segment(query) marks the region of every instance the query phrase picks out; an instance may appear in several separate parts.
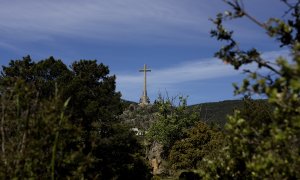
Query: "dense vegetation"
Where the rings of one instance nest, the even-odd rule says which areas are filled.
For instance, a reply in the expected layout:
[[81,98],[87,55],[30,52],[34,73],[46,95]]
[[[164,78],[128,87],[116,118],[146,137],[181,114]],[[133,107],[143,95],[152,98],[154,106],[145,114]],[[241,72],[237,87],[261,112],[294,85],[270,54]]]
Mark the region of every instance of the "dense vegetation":
[[[272,18],[266,23],[261,23],[245,10],[241,0],[224,0],[233,10],[220,14],[212,21],[216,26],[211,35],[226,44],[216,53],[217,57],[239,69],[248,64],[257,64],[258,71],[244,70],[248,75],[241,86],[235,85],[235,93],[245,95],[244,101],[226,101],[219,103],[206,103],[198,106],[188,107],[185,98],[179,96],[178,103],[174,103],[174,99],[170,99],[159,96],[153,105],[143,107],[120,99],[121,94],[115,90],[115,76],[110,76],[108,67],[93,60],[84,60],[76,61],[68,68],[63,62],[52,57],[34,63],[29,56],[19,60],[11,60],[8,66],[3,66],[0,78],[0,113],[1,117],[0,130],[1,143],[0,164],[0,179],[149,179],[164,176],[199,179],[300,179],[300,51],[300,1],[282,0],[287,9],[284,20]],[[280,56],[274,63],[264,59],[257,49],[242,50],[233,37],[233,31],[226,30],[223,24],[225,20],[229,20],[247,17],[264,30],[270,38],[275,38],[280,48],[285,47],[290,50],[290,61]],[[267,98],[264,100],[254,100],[250,98],[255,93]],[[225,124],[223,119],[227,114],[231,114]],[[164,170],[156,170],[164,166]],[[152,166],[152,175],[149,166]]]
[[239,99],[240,100],[228,100],[217,102],[210,102],[193,105],[189,106],[190,107],[192,111],[196,111],[200,113],[200,119],[208,124],[213,125],[220,126],[218,127],[223,128],[227,121],[227,116],[229,115],[233,115],[235,110],[239,110],[243,109],[244,105],[244,101]]
[[[220,147],[223,143],[223,136],[220,128],[213,123],[208,123],[201,120],[201,111],[198,106],[192,107],[187,106],[187,99],[183,97],[173,98],[165,98],[160,95],[153,105],[144,107],[134,105],[130,105],[128,109],[120,116],[124,123],[128,124],[133,128],[138,128],[140,135],[145,146],[145,150],[147,153],[147,158],[153,169],[153,175],[167,176],[175,179],[179,172],[193,169],[197,169],[200,165],[204,157],[211,155],[215,152],[215,149]],[[214,105],[219,103],[213,103]]]
[[0,175],[1,179],[23,178],[52,179],[78,178],[91,179],[109,179],[113,178],[124,179],[129,176],[136,179],[148,177],[149,171],[142,158],[142,148],[135,136],[126,126],[120,124],[117,116],[122,113],[122,106],[119,93],[115,91],[115,76],[110,76],[108,67],[90,60],[82,60],[74,62],[69,69],[61,60],[55,60],[53,57],[34,63],[28,55],[21,60],[12,60],[8,66],[3,67],[0,80],[1,87],[0,91],[1,99],[1,148]]
[[[239,69],[250,63],[256,64],[259,69],[263,69],[268,71],[268,73],[257,71],[246,70],[248,77],[243,82],[241,86],[235,86],[237,94],[243,94],[250,96],[253,94],[259,94],[267,97],[268,101],[271,105],[272,111],[268,110],[264,105],[251,105],[246,109],[246,113],[236,111],[234,115],[229,118],[225,128],[227,144],[218,154],[216,158],[207,160],[208,170],[203,171],[203,176],[208,179],[299,179],[300,175],[299,171],[300,165],[300,138],[300,65],[300,58],[299,54],[300,48],[300,1],[282,0],[283,5],[286,7],[287,11],[283,13],[285,20],[271,18],[265,23],[260,22],[244,8],[242,1],[234,0],[224,0],[233,9],[222,14],[218,14],[214,22],[217,28],[211,32],[213,37],[226,43],[216,54],[217,57]],[[233,37],[233,31],[226,30],[222,23],[226,20],[245,18],[249,19],[255,23],[265,31],[268,36],[277,40],[279,47],[285,47],[289,49],[291,60],[288,60],[283,57],[278,57],[276,61],[272,62],[263,58],[258,50],[254,49],[246,50],[242,50]],[[267,109],[262,111],[263,108]]]

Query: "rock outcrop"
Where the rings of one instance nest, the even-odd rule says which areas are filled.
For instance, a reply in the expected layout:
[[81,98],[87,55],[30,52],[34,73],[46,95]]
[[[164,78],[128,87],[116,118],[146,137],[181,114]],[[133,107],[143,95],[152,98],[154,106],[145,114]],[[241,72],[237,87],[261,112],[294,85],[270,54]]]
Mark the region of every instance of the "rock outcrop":
[[148,159],[151,166],[153,170],[153,175],[158,175],[165,174],[167,173],[166,164],[165,160],[162,158],[163,146],[163,145],[157,142],[153,142],[151,146],[150,147],[148,154]]

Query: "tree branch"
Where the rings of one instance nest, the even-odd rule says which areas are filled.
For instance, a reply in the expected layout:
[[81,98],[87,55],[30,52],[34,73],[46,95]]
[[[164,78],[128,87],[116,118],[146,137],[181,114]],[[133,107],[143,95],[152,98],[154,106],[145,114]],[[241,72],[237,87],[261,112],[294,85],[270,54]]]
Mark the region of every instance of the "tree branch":
[[243,1],[241,0],[240,4],[237,0],[234,0],[234,3],[233,3],[228,0],[223,0],[224,2],[233,7],[236,11],[240,11],[241,16],[243,15],[245,16],[259,26],[265,29],[268,27],[263,23],[262,23],[245,11]]
[[281,73],[273,67],[267,62],[261,59],[261,58],[258,60],[259,59],[254,59],[255,62],[264,67],[279,75],[281,75]]

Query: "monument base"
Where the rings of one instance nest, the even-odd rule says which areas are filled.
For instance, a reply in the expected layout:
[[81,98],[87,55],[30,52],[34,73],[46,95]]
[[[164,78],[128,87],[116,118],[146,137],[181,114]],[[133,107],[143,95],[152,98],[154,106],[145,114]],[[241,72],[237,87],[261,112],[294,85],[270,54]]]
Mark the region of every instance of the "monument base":
[[144,106],[145,105],[149,105],[150,104],[150,100],[149,97],[145,96],[143,96],[140,98],[140,102],[139,105]]

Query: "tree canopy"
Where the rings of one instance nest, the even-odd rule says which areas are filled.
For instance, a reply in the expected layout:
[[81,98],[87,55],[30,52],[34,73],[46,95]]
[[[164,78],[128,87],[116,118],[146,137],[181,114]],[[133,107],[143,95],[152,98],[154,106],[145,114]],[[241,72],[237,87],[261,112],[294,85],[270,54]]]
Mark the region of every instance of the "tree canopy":
[[142,158],[142,148],[132,132],[125,126],[120,124],[117,116],[122,113],[121,94],[115,90],[115,76],[109,76],[109,68],[102,63],[98,64],[96,60],[84,60],[76,61],[68,68],[61,60],[57,60],[52,57],[36,62],[32,61],[29,55],[20,60],[11,60],[8,66],[3,66],[0,79],[1,115],[1,145],[0,176],[5,179],[20,178],[57,179],[74,177],[87,179],[102,178],[106,179],[132,177],[136,179],[148,177],[149,171]]
[[[237,69],[241,69],[246,65],[251,63],[256,64],[259,69],[264,69],[269,71],[269,73],[261,73],[247,69],[245,71],[248,75],[241,86],[235,85],[235,93],[250,96],[254,94],[264,95],[268,100],[271,105],[271,110],[261,111],[266,105],[253,105],[245,112],[236,112],[234,116],[230,116],[225,129],[227,136],[228,144],[221,150],[218,157],[213,160],[206,160],[210,170],[205,172],[203,176],[210,179],[299,179],[300,155],[299,157],[300,131],[300,58],[299,54],[300,46],[300,17],[300,1],[285,0],[281,0],[282,4],[287,10],[281,13],[285,16],[284,20],[271,17],[268,21],[264,23],[257,20],[254,15],[248,13],[244,7],[242,1],[236,0],[224,0],[231,8],[231,10],[217,16],[213,21],[217,28],[211,32],[212,36],[226,43],[215,55],[222,60],[231,64]],[[234,32],[226,29],[223,24],[224,21],[239,18],[246,18],[259,26],[270,38],[274,38],[280,48],[285,47],[289,49],[291,60],[279,56],[275,62],[263,58],[258,50],[254,48],[247,50],[240,49],[239,43],[233,37]]]

